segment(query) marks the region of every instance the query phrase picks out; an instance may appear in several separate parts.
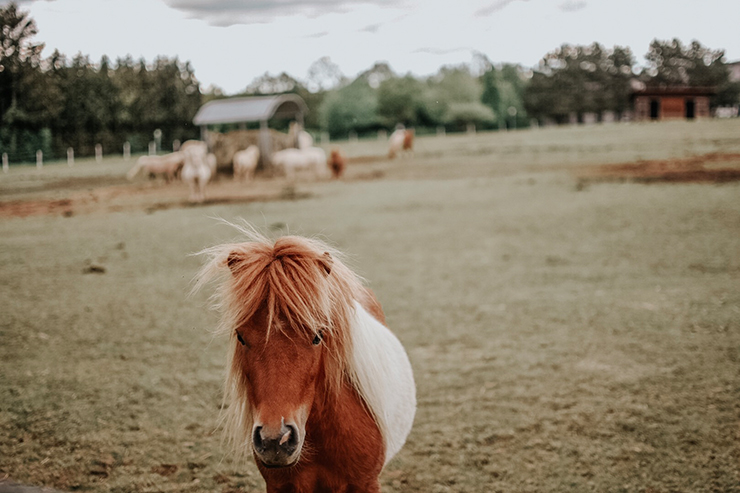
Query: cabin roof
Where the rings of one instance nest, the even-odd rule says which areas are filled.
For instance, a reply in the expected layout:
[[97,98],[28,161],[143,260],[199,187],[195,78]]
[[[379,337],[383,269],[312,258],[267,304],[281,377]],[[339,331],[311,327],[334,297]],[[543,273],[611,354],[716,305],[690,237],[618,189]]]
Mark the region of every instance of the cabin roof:
[[647,86],[633,90],[632,97],[641,96],[713,96],[717,91],[715,87],[692,86]]

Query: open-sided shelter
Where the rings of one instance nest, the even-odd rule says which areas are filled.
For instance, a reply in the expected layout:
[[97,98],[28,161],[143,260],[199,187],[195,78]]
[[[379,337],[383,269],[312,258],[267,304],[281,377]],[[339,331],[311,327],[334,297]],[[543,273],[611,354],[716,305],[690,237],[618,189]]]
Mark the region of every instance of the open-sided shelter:
[[307,105],[300,96],[293,94],[283,94],[271,96],[237,97],[210,101],[202,106],[194,117],[193,123],[200,127],[202,140],[207,141],[207,130],[209,125],[236,123],[241,124],[260,122],[260,153],[263,159],[272,155],[271,142],[268,131],[269,125],[269,120],[273,118],[292,119],[303,125],[304,116],[308,111]]

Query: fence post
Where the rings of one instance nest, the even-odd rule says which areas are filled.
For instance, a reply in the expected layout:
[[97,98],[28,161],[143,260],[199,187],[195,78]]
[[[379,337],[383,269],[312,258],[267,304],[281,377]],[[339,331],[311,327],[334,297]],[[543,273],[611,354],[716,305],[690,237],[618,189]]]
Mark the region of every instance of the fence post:
[[378,132],[377,137],[378,135],[378,140],[386,140],[387,138],[387,131],[384,129],[379,129]]
[[130,142],[126,141],[123,145],[123,158],[126,162],[130,159],[131,151],[131,147]]
[[330,136],[329,132],[324,131],[322,132],[321,133],[321,143],[324,144],[329,144],[330,142]]
[[95,149],[96,160],[97,164],[102,162],[103,154],[102,145],[100,144],[96,144]]
[[149,142],[148,153],[151,156],[156,155],[156,148],[157,150],[156,142],[154,141]]
[[177,152],[180,150],[181,144],[181,143],[179,139],[175,139],[172,144],[172,148],[173,152]]
[[68,147],[67,152],[67,163],[70,168],[74,165],[74,151],[72,147]]
[[9,164],[8,157],[7,153],[3,153],[2,156],[2,165],[3,171],[4,173],[8,173],[9,169]]
[[470,134],[475,134],[476,132],[476,128],[475,124],[471,123],[468,123],[467,126],[467,133]]
[[155,154],[161,150],[161,145],[162,133],[161,129],[155,129],[153,133],[153,135],[156,147],[155,150]]
[[43,167],[43,151],[41,150],[37,150],[36,153],[36,165],[39,170]]
[[446,136],[446,130],[444,126],[438,126],[437,129],[437,136],[443,137]]
[[349,133],[348,140],[351,142],[357,142],[358,140],[358,135],[356,131],[352,130]]

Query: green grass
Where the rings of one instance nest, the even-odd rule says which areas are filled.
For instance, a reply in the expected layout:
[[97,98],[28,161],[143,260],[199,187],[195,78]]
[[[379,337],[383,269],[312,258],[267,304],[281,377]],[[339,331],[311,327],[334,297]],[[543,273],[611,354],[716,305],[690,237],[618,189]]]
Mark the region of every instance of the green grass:
[[[207,309],[207,293],[188,299],[189,284],[201,262],[190,254],[236,235],[212,218],[244,219],[268,230],[322,236],[347,253],[383,303],[390,326],[406,346],[415,372],[420,406],[409,442],[381,476],[385,492],[595,491],[599,492],[740,491],[740,185],[600,183],[579,191],[569,170],[572,166],[699,155],[711,152],[740,152],[740,121],[707,122],[583,127],[418,139],[414,159],[352,165],[348,175],[375,179],[301,185],[311,199],[171,209],[150,213],[136,211],[0,220],[0,475],[22,482],[89,491],[261,491],[265,488],[254,465],[232,463],[220,441],[218,418],[226,342],[209,335],[218,317]],[[61,195],[89,177],[119,180],[129,164],[112,162],[107,172],[89,162],[75,167],[15,168],[0,178],[0,200]],[[364,141],[341,145],[350,156],[384,153],[382,143]],[[15,195],[12,184],[35,179],[47,188]],[[89,264],[105,266],[104,274],[83,274]]]

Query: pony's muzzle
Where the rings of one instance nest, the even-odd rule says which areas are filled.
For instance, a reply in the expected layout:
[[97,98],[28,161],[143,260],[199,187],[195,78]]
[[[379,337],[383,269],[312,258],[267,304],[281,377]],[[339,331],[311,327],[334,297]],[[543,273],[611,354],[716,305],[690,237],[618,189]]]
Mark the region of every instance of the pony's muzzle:
[[253,448],[256,456],[266,467],[283,467],[291,465],[296,461],[300,451],[300,438],[297,427],[292,424],[285,424],[283,421],[279,430],[271,430],[262,426],[255,426],[252,435]]

